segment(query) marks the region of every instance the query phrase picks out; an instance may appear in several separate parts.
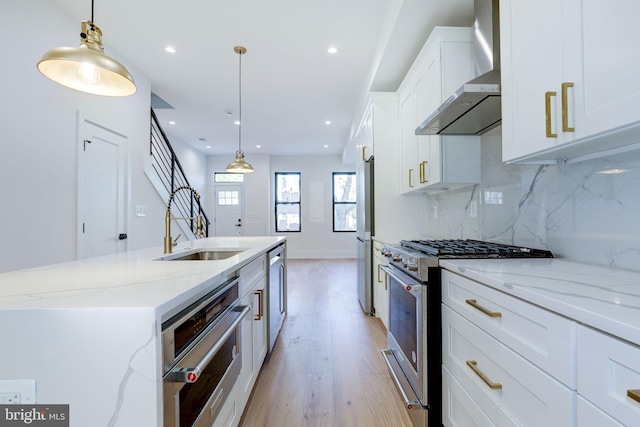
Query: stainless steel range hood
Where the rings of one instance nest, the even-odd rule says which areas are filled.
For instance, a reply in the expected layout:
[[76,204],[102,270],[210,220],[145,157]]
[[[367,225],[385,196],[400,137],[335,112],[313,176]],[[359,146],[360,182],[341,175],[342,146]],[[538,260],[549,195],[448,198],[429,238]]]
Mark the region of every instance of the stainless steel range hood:
[[499,0],[475,0],[474,46],[476,69],[479,76],[463,85],[426,119],[415,131],[415,135],[480,135],[498,126],[501,121],[501,93],[499,15]]

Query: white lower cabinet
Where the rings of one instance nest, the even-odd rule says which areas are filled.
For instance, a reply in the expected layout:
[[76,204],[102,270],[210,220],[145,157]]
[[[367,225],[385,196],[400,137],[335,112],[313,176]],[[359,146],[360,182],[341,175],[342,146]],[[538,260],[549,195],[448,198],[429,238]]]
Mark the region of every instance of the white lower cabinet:
[[575,357],[576,323],[568,319],[470,279],[446,270],[442,273],[442,299],[444,303],[481,329],[520,355],[570,388],[575,390]]
[[[640,426],[640,347],[585,326],[578,326],[578,355],[577,362],[578,394],[587,401],[578,405],[578,413],[579,427],[595,425],[591,417],[595,408],[621,423],[599,424],[604,425]],[[600,414],[600,418],[604,418],[604,414]],[[584,424],[580,424],[581,419]]]
[[583,398],[582,396],[578,396],[577,401],[577,425],[580,427],[623,427],[623,424],[621,424]]
[[443,324],[443,363],[471,398],[493,424],[502,426],[506,415],[514,419],[517,425],[537,427],[542,426],[574,426],[575,392],[562,384],[443,304],[442,314]]
[[389,328],[389,291],[387,287],[386,274],[381,267],[388,264],[386,257],[382,253],[382,248],[384,245],[380,242],[374,240],[373,245],[373,250],[374,254],[373,259],[373,277],[374,291],[373,298],[376,317],[380,318],[387,329]]
[[[491,402],[487,402],[481,407],[467,392],[464,388],[454,377],[444,365],[442,382],[443,392],[442,412],[443,422],[444,426],[470,427],[489,427],[494,426],[504,427],[517,426],[518,424],[504,411]],[[485,412],[492,413],[490,418]]]
[[250,311],[241,322],[241,347],[242,367],[238,378],[226,402],[216,420],[214,427],[233,427],[238,425],[241,417],[268,351],[268,328],[266,314],[266,304],[268,300],[266,272],[266,255],[249,264],[240,271],[240,279],[241,305],[250,306]]

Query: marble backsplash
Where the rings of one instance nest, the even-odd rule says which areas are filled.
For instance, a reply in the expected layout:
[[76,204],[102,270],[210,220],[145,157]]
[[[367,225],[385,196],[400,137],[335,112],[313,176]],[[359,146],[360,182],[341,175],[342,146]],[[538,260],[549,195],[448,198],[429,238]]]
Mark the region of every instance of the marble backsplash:
[[[499,128],[482,136],[482,179],[479,185],[427,196],[428,213],[426,221],[427,235],[437,238],[461,238],[478,239],[548,249],[552,251],[556,257],[640,271],[640,151],[566,165],[508,165],[501,162],[501,137]],[[599,171],[617,169],[627,170],[623,173],[603,174]]]

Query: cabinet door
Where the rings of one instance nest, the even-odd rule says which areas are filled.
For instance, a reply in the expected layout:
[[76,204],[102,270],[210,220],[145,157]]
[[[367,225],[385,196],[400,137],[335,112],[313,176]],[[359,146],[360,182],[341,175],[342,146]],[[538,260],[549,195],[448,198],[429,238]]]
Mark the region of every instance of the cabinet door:
[[257,374],[254,369],[253,357],[254,351],[254,328],[253,324],[256,311],[256,307],[254,307],[254,300],[253,293],[251,292],[243,298],[241,304],[251,307],[250,312],[242,319],[241,328],[242,333],[241,342],[242,368],[238,380],[240,390],[237,394],[239,402],[247,402],[253,386],[254,380]]
[[260,369],[268,351],[268,329],[266,313],[268,297],[266,294],[266,278],[263,276],[255,287],[253,292],[254,306],[256,309],[253,318],[253,363],[256,376]]
[[521,426],[574,426],[575,392],[560,383],[443,304],[442,309],[442,335],[443,339],[442,354],[443,363],[471,397],[490,418],[497,409],[503,410]]
[[623,425],[619,423],[602,411],[580,396],[578,396],[577,403],[577,425],[580,427],[623,427]]
[[[564,134],[561,130],[559,119],[561,112],[561,84],[563,80],[563,17],[562,2],[557,0],[522,1],[518,0],[500,0],[502,99],[503,160],[508,161],[532,153],[552,147],[563,142]],[[558,137],[547,137],[547,109],[549,117],[550,134],[554,134]],[[549,109],[545,108],[547,98]]]
[[638,45],[640,38],[640,26],[637,21],[640,14],[640,3],[636,0],[615,0],[604,2],[600,0],[564,0],[567,20],[565,28],[567,77],[562,81],[575,81],[574,87],[568,90],[576,97],[569,108],[574,108],[575,124],[575,139],[587,137],[639,121],[640,87],[637,82],[640,71],[640,57]]
[[360,153],[356,154],[359,156],[359,161],[365,161],[374,155],[374,136],[373,132],[374,114],[374,110],[373,106],[370,106],[364,118],[362,125],[360,139],[359,141],[360,145],[359,149]]
[[640,418],[640,347],[613,337],[590,328],[580,325],[578,329],[578,349],[577,360],[578,394],[591,402],[596,406],[626,426],[638,425]]
[[374,258],[373,256],[374,266],[373,276],[374,284],[374,304],[376,317],[380,318],[387,329],[389,324],[389,291],[387,287],[386,274],[380,266],[387,265],[386,258],[381,254],[382,244],[374,241]]
[[401,157],[402,191],[406,192],[415,190],[419,184],[418,175],[418,162],[416,161],[417,149],[417,139],[415,132],[417,118],[416,107],[416,97],[414,91],[409,91],[401,100],[400,111]]

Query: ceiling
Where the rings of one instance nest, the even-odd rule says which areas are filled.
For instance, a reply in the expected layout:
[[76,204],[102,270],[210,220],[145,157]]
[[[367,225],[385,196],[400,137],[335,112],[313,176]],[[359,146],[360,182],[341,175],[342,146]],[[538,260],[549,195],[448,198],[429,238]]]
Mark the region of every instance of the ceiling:
[[[238,120],[239,94],[239,55],[232,49],[238,45],[246,47],[247,53],[242,56],[242,147],[249,163],[251,154],[294,155],[342,154],[363,108],[367,91],[395,91],[433,27],[437,25],[472,26],[473,0],[185,0],[180,2],[165,0],[94,0],[94,23],[102,29],[105,51],[132,68],[150,81],[153,93],[172,108],[154,108],[162,127],[171,139],[177,139],[208,155],[228,155],[231,159],[239,144]],[[87,0],[52,0],[79,23],[91,17],[91,2]],[[59,44],[73,47],[78,39],[71,38]],[[175,47],[176,53],[165,52],[167,46]],[[328,54],[328,47],[335,47],[338,53]]]

